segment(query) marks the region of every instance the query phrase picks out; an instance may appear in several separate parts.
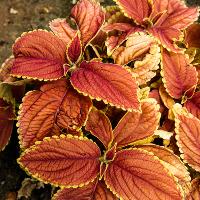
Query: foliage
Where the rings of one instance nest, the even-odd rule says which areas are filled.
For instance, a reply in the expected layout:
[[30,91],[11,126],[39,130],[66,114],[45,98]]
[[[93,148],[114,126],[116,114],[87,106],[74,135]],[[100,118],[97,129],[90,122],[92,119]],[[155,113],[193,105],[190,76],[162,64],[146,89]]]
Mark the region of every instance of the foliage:
[[51,199],[58,200],[70,199],[75,200],[107,200],[115,200],[119,199],[130,200],[142,199],[147,200],[164,200],[199,199],[200,145],[199,133],[200,129],[200,93],[199,89],[200,59],[200,45],[199,41],[200,25],[195,22],[198,16],[198,9],[194,7],[187,8],[181,0],[115,0],[117,5],[103,8],[94,0],[80,0],[72,9],[70,14],[71,20],[61,19],[55,19],[49,23],[50,31],[37,29],[23,34],[13,45],[13,55],[2,65],[0,73],[0,150],[4,149],[9,140],[17,113],[17,123],[20,147],[22,152],[18,162],[23,169],[34,178],[59,188]]

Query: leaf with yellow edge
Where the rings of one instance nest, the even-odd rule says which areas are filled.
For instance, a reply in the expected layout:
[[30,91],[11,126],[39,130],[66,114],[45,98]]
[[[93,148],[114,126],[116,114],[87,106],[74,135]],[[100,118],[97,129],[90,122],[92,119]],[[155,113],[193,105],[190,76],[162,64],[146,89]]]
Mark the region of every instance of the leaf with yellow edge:
[[[161,74],[163,78],[164,85],[166,89],[170,96],[176,99],[180,99],[183,95],[187,95],[188,98],[192,96],[197,84],[197,73],[195,67],[189,63],[189,59],[185,54],[168,52],[168,51],[163,49],[162,54],[162,69]],[[189,95],[185,94],[185,93],[190,90],[192,90],[187,94]]]
[[115,128],[113,132],[114,134],[114,142],[117,143],[118,147],[123,147],[138,141],[139,140],[143,140],[150,137],[154,135],[154,131],[158,129],[160,119],[159,106],[155,100],[153,99],[146,99],[141,102],[141,107],[142,113],[134,111],[132,112],[127,112],[123,117]]
[[138,87],[134,78],[130,72],[121,66],[119,65],[108,63],[104,63],[96,61],[87,62],[83,61],[80,65],[80,67],[73,72],[70,80],[74,88],[81,93],[95,99],[99,100],[103,100],[104,102],[123,109],[132,111],[133,110],[139,110],[139,102],[137,94]]
[[186,194],[188,193],[191,186],[190,182],[191,180],[189,172],[188,172],[186,167],[179,157],[175,155],[172,151],[166,148],[156,145],[150,144],[152,145],[145,145],[137,146],[137,147],[148,151],[151,152],[161,160],[163,161],[162,163],[174,176],[178,178],[178,182],[184,190],[185,195]]
[[115,50],[112,56],[116,64],[125,65],[132,61],[133,61],[144,54],[148,52],[151,46],[155,41],[154,38],[142,32],[136,32],[129,36],[126,42],[126,44],[125,46],[121,46]]
[[109,119],[103,112],[98,110],[95,108],[93,108],[90,112],[87,120],[85,129],[91,132],[91,134],[98,138],[104,145],[107,149],[108,147],[110,142],[111,143],[113,139],[113,137],[112,126]]
[[65,18],[59,18],[52,20],[49,24],[50,29],[51,29],[55,35],[59,37],[63,42],[64,40],[65,45],[68,45],[76,34],[77,31],[71,28],[69,24],[67,22]]
[[82,45],[80,40],[80,36],[79,32],[78,32],[69,44],[67,50],[67,57],[69,61],[71,64],[75,64],[75,63],[79,62],[80,59],[82,54]]
[[186,109],[196,117],[199,119],[200,119],[200,92],[196,92],[191,99],[188,99],[184,105],[185,108],[186,106]]
[[15,59],[11,71],[11,75],[19,77],[23,77],[36,79],[43,80],[53,80],[58,79],[65,75],[68,70],[67,62],[66,57],[66,47],[65,43],[51,32],[43,30],[34,30],[34,31],[23,34],[20,38],[16,40],[15,44],[13,46],[13,52]]
[[147,200],[159,200],[163,199],[172,200],[182,200],[182,196],[177,184],[174,178],[163,165],[160,160],[151,153],[145,150],[138,148],[134,148],[132,149],[128,149],[117,152],[116,156],[114,161],[108,165],[104,178],[106,184],[110,190],[120,198],[124,200],[140,200],[138,199]]
[[189,194],[187,195],[186,200],[200,200],[200,177],[198,177],[192,180],[192,187]]
[[175,128],[177,143],[179,147],[180,152],[182,153],[181,156],[183,158],[184,162],[188,163],[189,165],[197,171],[200,171],[200,150],[199,152],[200,146],[199,132],[200,130],[200,120],[193,116],[192,114],[185,112],[180,108],[180,111],[176,111],[175,118]]
[[132,70],[132,71],[135,75],[136,79],[140,86],[141,85],[145,84],[148,82],[154,77],[156,76],[156,70],[160,69],[159,68],[160,59],[161,57],[159,45],[155,44],[151,46],[149,52],[142,61],[137,61],[134,63],[134,67]]
[[167,93],[165,87],[162,85],[160,85],[159,89],[159,93],[163,103],[168,109],[171,109],[175,103],[175,102],[171,96]]
[[119,7],[120,7],[123,12],[127,17],[131,18],[137,22],[135,23],[142,24],[144,19],[149,17],[148,16],[150,15],[151,11],[150,1],[148,0],[142,0],[144,1],[136,0],[131,0],[133,1],[127,0],[115,0],[115,1]]
[[46,183],[50,183],[54,185],[62,186],[67,187],[77,187],[85,185],[91,182],[95,179],[99,172],[100,164],[99,158],[101,153],[97,145],[88,139],[80,137],[74,137],[71,135],[66,136],[62,135],[59,137],[55,136],[51,138],[47,138],[26,150],[22,154],[18,160],[18,163],[34,177]]
[[99,31],[105,20],[105,14],[99,3],[93,0],[81,0],[72,8],[71,12],[71,16],[75,21],[81,34],[81,40],[83,44],[83,46],[85,46],[96,36]]
[[94,182],[88,184],[88,185],[78,188],[67,188],[61,189],[54,195],[53,200],[93,200],[117,200],[117,196],[116,198],[107,188],[104,182],[102,181],[95,180]]
[[23,97],[23,102],[20,107],[19,120],[18,119],[19,130],[18,128],[21,147],[26,148],[34,144],[35,141],[42,140],[44,137],[54,135],[59,135],[61,129],[80,129],[84,124],[86,120],[92,105],[91,100],[87,97],[85,97],[76,92],[70,85],[68,81],[63,79],[45,84],[38,91],[34,91],[28,92],[24,98]]

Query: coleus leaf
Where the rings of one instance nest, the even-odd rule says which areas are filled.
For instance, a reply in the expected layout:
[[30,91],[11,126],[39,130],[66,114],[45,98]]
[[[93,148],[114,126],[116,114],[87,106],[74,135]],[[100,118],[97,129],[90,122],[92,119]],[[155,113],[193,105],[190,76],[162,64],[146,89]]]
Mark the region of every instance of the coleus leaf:
[[90,99],[79,94],[74,90],[66,80],[62,79],[57,81],[45,84],[37,91],[32,91],[27,93],[23,100],[23,102],[20,107],[19,121],[18,122],[19,130],[18,128],[21,147],[26,148],[34,144],[35,141],[42,140],[45,136],[58,135],[60,134],[60,129],[80,129],[84,124],[87,118],[88,113],[91,108],[92,104]]
[[59,19],[55,19],[50,22],[49,25],[50,28],[56,36],[57,36],[66,44],[64,45],[68,45],[74,37],[75,36],[77,31],[71,28],[69,24],[66,21],[66,19],[58,18]]
[[103,112],[98,110],[95,108],[93,108],[90,112],[87,120],[85,129],[91,132],[91,134],[98,138],[104,145],[107,149],[109,145],[109,143],[111,143],[113,139],[113,137],[112,126],[109,119],[108,118]]
[[153,99],[146,99],[141,102],[141,107],[142,113],[134,111],[132,112],[127,112],[117,125],[113,132],[114,134],[114,142],[117,143],[118,147],[121,147],[126,146],[135,142],[138,142],[138,140],[142,140],[152,136],[154,135],[154,131],[157,130],[159,123],[160,119],[159,106],[155,100]]
[[178,144],[181,154],[182,152],[181,157],[183,158],[184,162],[188,163],[189,165],[197,171],[200,171],[200,155],[199,151],[200,145],[199,135],[200,125],[200,120],[193,116],[192,114],[188,113],[181,112],[176,111],[175,123],[176,129],[175,128],[177,143]]
[[29,32],[22,35],[15,43],[13,47],[13,53],[15,57],[14,63],[12,67],[11,73],[13,76],[29,78],[37,79],[41,80],[45,79],[46,80],[52,80],[60,78],[66,73],[69,68],[66,63],[66,56],[65,54],[66,50],[66,46],[64,42],[56,36],[49,32],[42,30],[34,30],[36,31]]
[[100,151],[96,144],[88,139],[81,137],[74,137],[71,135],[66,136],[62,135],[59,137],[46,138],[41,142],[37,142],[37,144],[28,149],[22,153],[21,157],[18,159],[18,163],[36,178],[49,183],[60,186],[71,187],[76,187],[86,185],[94,180],[98,174],[100,165],[99,156],[100,158]]
[[80,39],[79,32],[78,32],[69,44],[68,48],[67,49],[67,57],[70,63],[73,64],[77,63],[81,57],[82,53],[82,45]]
[[115,1],[121,9],[125,15],[126,16],[132,18],[136,23],[141,24],[142,24],[144,19],[148,17],[150,15],[151,9],[149,3],[149,1],[147,0],[139,1],[141,0],[131,0],[133,1],[125,0],[115,0]]
[[10,104],[9,104],[2,99],[0,97],[0,130],[1,128],[0,135],[0,151],[2,151],[8,143],[12,133],[14,120],[15,116],[12,105]]
[[189,172],[188,172],[186,167],[179,157],[177,156],[170,150],[161,146],[151,144],[149,145],[141,145],[136,147],[139,148],[149,151],[147,152],[151,152],[161,160],[163,161],[162,163],[174,176],[178,178],[178,182],[184,190],[185,194],[187,194],[188,193],[191,186],[190,182],[191,180]]
[[176,182],[172,175],[171,175],[161,163],[158,158],[153,155],[153,154],[139,148],[135,148],[133,149],[128,149],[117,152],[115,159],[112,163],[109,164],[104,177],[105,182],[108,187],[116,196],[125,200],[139,200],[137,199],[149,200],[156,199],[181,200],[182,198]]
[[187,195],[186,200],[200,200],[200,178],[198,177],[192,180],[192,187],[189,194]]
[[161,15],[160,17],[153,26],[152,28],[148,29],[148,31],[152,34],[157,38],[158,38],[162,45],[169,50],[176,52],[183,51],[175,45],[173,44],[175,40],[179,40],[179,39],[182,35],[181,30],[186,28],[195,21],[197,20],[198,14],[198,9],[196,8],[190,8],[186,7],[184,3],[182,1],[172,0],[162,1],[158,0],[154,0],[153,3],[153,11],[151,15],[151,19],[157,15]]
[[188,48],[194,47],[195,48],[200,48],[200,41],[198,39],[200,32],[200,24],[193,24],[189,26],[185,31],[185,42]]
[[[163,78],[164,85],[166,89],[170,96],[176,99],[180,99],[183,95],[189,98],[190,97],[192,96],[196,87],[197,81],[197,73],[195,67],[190,64],[189,60],[185,54],[177,53],[171,53],[166,50],[163,49],[162,54],[162,69],[161,74]],[[186,92],[190,91],[188,94]]]
[[175,102],[171,96],[167,93],[165,87],[162,85],[160,85],[159,89],[159,93],[163,103],[168,109],[171,109],[175,103]]
[[137,86],[135,80],[132,76],[130,72],[129,72],[124,68],[119,65],[106,63],[102,63],[97,61],[93,61],[89,62],[83,61],[78,69],[73,72],[70,80],[74,88],[85,95],[87,95],[98,100],[102,100],[105,102],[120,108],[131,111],[135,109],[139,109],[139,103],[137,95]]
[[132,71],[135,75],[137,81],[139,85],[141,85],[145,84],[151,80],[152,78],[156,76],[156,71],[159,67],[160,59],[161,57],[160,50],[159,46],[155,44],[151,46],[148,54],[146,54],[146,55],[142,61],[137,61],[134,63],[134,67],[132,70]]
[[96,36],[99,31],[105,20],[105,14],[101,7],[99,3],[98,3],[93,0],[81,0],[72,8],[71,12],[71,16],[75,21],[81,34],[81,40],[83,44],[83,46],[85,46]]
[[53,198],[53,200],[64,200],[68,199],[73,200],[117,200],[117,199],[107,188],[104,182],[102,181],[95,181],[91,183],[90,183],[87,185],[80,188],[70,188],[60,189]]
[[126,46],[121,46],[115,50],[112,56],[115,62],[116,63],[122,65],[128,64],[130,62],[136,59],[140,56],[149,51],[151,45],[155,42],[153,37],[150,36],[142,32],[138,32],[129,36],[126,42]]
[[189,112],[193,114],[193,115],[199,119],[200,119],[200,92],[196,92],[191,99],[188,99],[184,105],[184,107],[186,107]]

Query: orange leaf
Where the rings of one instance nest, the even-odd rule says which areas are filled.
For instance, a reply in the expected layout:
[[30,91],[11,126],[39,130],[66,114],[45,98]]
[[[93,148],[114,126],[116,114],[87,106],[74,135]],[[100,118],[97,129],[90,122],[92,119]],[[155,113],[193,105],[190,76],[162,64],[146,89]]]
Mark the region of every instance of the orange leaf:
[[107,188],[104,182],[102,181],[95,181],[83,187],[79,188],[67,189],[68,188],[62,189],[60,189],[53,198],[53,200],[117,200],[117,199]]
[[99,61],[94,61],[88,62],[84,61],[80,64],[80,68],[73,72],[71,78],[71,82],[75,89],[82,93],[91,97],[98,100],[102,100],[106,103],[113,105],[126,110],[130,110],[139,109],[139,103],[137,95],[137,90],[138,88],[136,84],[135,80],[129,72],[124,68],[119,65],[97,62]]
[[133,73],[135,74],[137,82],[141,85],[145,84],[151,80],[152,78],[156,76],[156,70],[160,69],[159,68],[160,58],[161,58],[160,49],[158,46],[159,45],[152,45],[150,48],[149,52],[142,61],[137,61],[134,63],[134,67],[132,70]]
[[114,134],[114,142],[117,143],[118,147],[123,147],[138,141],[138,140],[142,140],[152,136],[154,135],[154,131],[157,130],[159,124],[160,118],[159,107],[157,103],[154,99],[147,99],[142,101],[141,105],[142,113],[136,112],[137,111],[131,112],[127,112],[117,125],[113,132]]
[[51,30],[52,30],[54,34],[60,38],[65,44],[66,45],[68,45],[76,34],[77,31],[71,28],[69,24],[65,21],[67,20],[63,18],[58,18],[53,20],[49,23],[49,26]]
[[153,38],[150,36],[142,32],[136,32],[129,36],[126,42],[126,46],[121,46],[115,50],[112,56],[116,64],[125,65],[132,61],[136,59],[140,56],[144,54],[149,51],[151,45],[155,42]]
[[177,143],[182,154],[181,155],[181,156],[184,160],[187,163],[193,168],[197,171],[200,171],[200,152],[199,154],[200,144],[199,134],[200,126],[200,120],[193,116],[193,115],[185,113],[180,113],[182,114],[176,114],[175,123],[175,127],[176,127],[175,131],[177,135],[176,134]]
[[81,137],[74,137],[71,135],[66,136],[62,135],[59,137],[46,138],[41,142],[39,142],[35,145],[25,151],[18,160],[18,163],[30,173],[34,177],[46,183],[50,183],[54,185],[69,187],[76,187],[85,185],[91,182],[95,179],[99,172],[100,164],[99,158],[101,153],[97,145],[88,139]]
[[186,167],[179,157],[175,155],[172,151],[166,148],[156,145],[142,145],[136,147],[141,148],[150,152],[151,152],[161,160],[163,161],[162,163],[174,176],[178,178],[178,182],[184,190],[185,192],[185,194],[187,194],[190,188],[190,182],[191,180],[189,172],[188,172]]
[[109,189],[120,198],[126,200],[140,200],[138,199],[147,200],[158,200],[162,199],[173,200],[181,200],[182,198],[176,182],[174,178],[166,169],[161,163],[158,158],[151,153],[142,149],[133,148],[133,149],[122,150],[117,153],[114,162],[110,163],[104,176],[105,182]]
[[96,1],[90,0],[81,0],[72,8],[71,13],[71,15],[74,19],[81,33],[81,40],[83,44],[83,46],[85,46],[96,36],[99,31],[105,20],[105,14],[102,9],[100,5]]
[[168,109],[171,109],[175,103],[173,99],[174,98],[171,98],[167,92],[166,91],[166,90],[162,84],[159,88],[159,93],[163,103]]
[[185,3],[179,0],[170,0],[164,1],[158,0],[154,0],[153,3],[153,11],[151,14],[150,18],[152,18],[156,19],[159,15],[160,16],[158,20],[155,23],[153,27],[148,30],[151,33],[160,40],[161,44],[166,48],[175,52],[183,51],[181,49],[174,45],[174,40],[179,40],[182,35],[181,30],[186,28],[195,21],[197,20],[198,16],[198,9],[193,7],[187,8],[189,7],[186,7]]
[[80,59],[82,54],[82,45],[81,43],[79,34],[77,34],[72,40],[69,44],[67,50],[67,57],[70,63],[73,64],[77,63]]
[[35,141],[42,140],[44,137],[54,135],[59,135],[61,129],[78,129],[83,126],[87,118],[87,116],[92,105],[90,99],[79,94],[72,88],[70,87],[69,83],[62,79],[57,81],[45,84],[41,87],[39,91],[32,91],[27,93],[23,100],[23,102],[20,107],[19,122],[18,120],[21,147],[26,148],[35,143]]
[[112,126],[109,119],[108,118],[104,113],[100,111],[95,108],[93,108],[90,112],[87,120],[85,129],[91,132],[91,134],[98,138],[104,145],[107,148],[111,142],[112,142],[113,138]]
[[200,119],[200,92],[196,92],[191,99],[186,100],[188,101],[184,104],[184,108],[185,106],[189,112],[193,114],[193,115],[199,119]]
[[57,36],[53,35],[53,33],[42,30],[34,30],[36,31],[29,32],[22,35],[15,43],[13,47],[13,53],[15,57],[14,63],[12,67],[11,73],[13,76],[30,78],[42,80],[54,80],[60,78],[65,74],[68,69],[66,62],[66,56],[65,54],[66,50],[66,46],[63,41],[58,38]]
[[144,19],[148,17],[151,11],[151,8],[148,0],[142,0],[144,1],[139,0],[135,0],[129,1],[131,0],[115,0],[115,1],[122,10],[124,14],[128,17],[133,19],[134,20],[139,24],[142,24]]
[[192,180],[192,186],[191,190],[186,199],[187,200],[200,200],[200,177],[198,177]]
[[11,104],[9,104],[2,99],[0,98],[0,130],[0,151],[2,151],[5,147],[7,145],[12,133],[13,127],[13,123],[14,123],[13,119],[15,118],[15,115]]
[[195,67],[190,64],[187,56],[183,54],[177,53],[171,53],[163,49],[162,56],[162,70],[161,74],[163,78],[164,85],[166,89],[170,96],[176,99],[178,99],[182,97],[187,91],[192,90],[188,97],[191,97],[196,87],[197,81],[197,73]]

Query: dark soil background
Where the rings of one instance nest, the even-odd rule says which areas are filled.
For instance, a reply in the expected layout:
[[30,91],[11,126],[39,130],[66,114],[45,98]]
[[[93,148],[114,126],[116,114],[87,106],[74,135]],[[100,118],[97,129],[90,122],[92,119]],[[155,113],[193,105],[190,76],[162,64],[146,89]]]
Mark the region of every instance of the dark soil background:
[[[0,67],[4,60],[11,55],[11,47],[16,38],[20,36],[22,32],[30,31],[31,30],[40,28],[44,28],[48,29],[48,22],[54,18],[65,17],[69,15],[73,0],[0,0]],[[27,175],[23,170],[21,170],[17,164],[16,160],[19,156],[19,149],[17,136],[16,129],[14,129],[12,137],[9,144],[2,153],[0,151],[0,200],[13,200],[17,199],[17,191],[20,189],[22,182]],[[31,195],[30,200],[50,200],[51,196],[51,191],[50,186],[46,185],[45,188],[34,190]],[[200,0],[187,0],[188,5],[200,5]],[[113,3],[112,0],[101,0],[102,5],[108,5]],[[31,188],[31,185],[27,187]],[[24,198],[20,198],[23,200]]]

